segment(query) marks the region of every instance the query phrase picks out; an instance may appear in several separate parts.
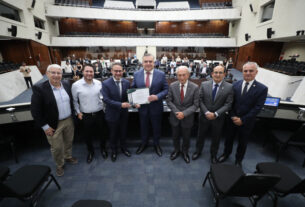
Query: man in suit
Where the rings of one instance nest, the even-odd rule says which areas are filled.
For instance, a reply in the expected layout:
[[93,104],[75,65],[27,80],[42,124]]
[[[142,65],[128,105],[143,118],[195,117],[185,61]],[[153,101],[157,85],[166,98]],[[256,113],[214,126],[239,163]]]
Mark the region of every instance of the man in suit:
[[225,147],[223,155],[219,158],[219,162],[223,162],[227,160],[232,151],[234,137],[238,134],[238,146],[237,148],[235,164],[241,167],[242,161],[244,157],[246,150],[249,137],[250,137],[255,124],[256,115],[259,113],[264,104],[265,100],[267,96],[268,88],[261,83],[255,80],[256,75],[258,72],[258,65],[254,62],[248,62],[243,65],[243,69],[242,71],[244,80],[240,80],[233,84],[234,96],[234,100],[232,108],[230,115],[231,119],[229,121],[228,126],[228,130],[225,142]]
[[94,155],[94,150],[93,143],[94,133],[96,130],[100,143],[101,153],[104,159],[107,159],[106,141],[102,134],[102,130],[100,129],[103,125],[104,121],[104,114],[103,110],[104,106],[100,96],[101,82],[94,79],[94,68],[90,65],[85,65],[83,72],[83,78],[75,82],[72,86],[72,90],[73,102],[78,119],[81,121],[83,128],[83,136],[86,142],[88,152],[87,159],[88,164],[92,162]]
[[64,175],[64,168],[65,161],[69,163],[76,164],[78,159],[72,157],[72,145],[74,134],[74,125],[72,117],[73,109],[72,96],[69,82],[60,81],[62,80],[62,69],[58,64],[48,65],[47,72],[48,80],[36,85],[32,88],[33,92],[31,103],[31,113],[38,126],[43,129],[47,137],[47,139],[51,147],[51,152],[56,165],[56,175],[60,176]]
[[215,66],[211,74],[213,80],[202,82],[199,92],[199,104],[200,108],[199,119],[199,127],[195,153],[193,154],[192,159],[196,160],[201,154],[204,144],[209,128],[211,128],[211,146],[210,148],[211,160],[212,164],[217,162],[216,158],[219,146],[222,130],[224,124],[225,118],[225,113],[230,110],[233,100],[233,89],[231,84],[224,81],[225,73],[225,68],[222,66]]
[[144,54],[142,61],[143,68],[134,74],[134,79],[132,84],[132,88],[140,88],[149,87],[150,95],[148,98],[149,104],[140,105],[139,112],[141,130],[141,134],[142,142],[138,149],[136,153],[138,154],[142,153],[145,149],[147,145],[148,140],[149,124],[151,123],[153,133],[153,137],[154,147],[156,152],[158,156],[162,156],[162,150],[159,144],[159,139],[161,135],[161,130],[163,107],[163,103],[162,101],[168,93],[168,84],[165,78],[165,73],[154,68],[154,56],[148,53]]
[[111,72],[113,76],[106,80],[102,82],[102,87],[101,91],[103,98],[103,100],[106,105],[105,114],[105,118],[108,124],[110,131],[110,146],[112,151],[111,158],[112,161],[115,162],[117,157],[117,146],[118,140],[120,143],[121,152],[128,157],[132,155],[126,147],[125,141],[126,137],[126,132],[128,121],[128,108],[132,107],[128,102],[127,91],[130,87],[130,82],[122,77],[123,75],[123,69],[121,63],[113,63],[112,66]]
[[[170,85],[167,99],[167,103],[171,111],[169,120],[172,127],[173,142],[174,146],[174,150],[171,154],[170,159],[173,160],[177,158],[181,151],[184,159],[186,163],[190,162],[188,151],[190,144],[190,138],[191,130],[193,125],[194,117],[194,113],[197,109],[199,105],[198,87],[194,82],[188,81],[190,74],[186,66],[179,66],[176,72],[178,80],[174,82]],[[180,148],[180,136],[183,136],[182,151]]]

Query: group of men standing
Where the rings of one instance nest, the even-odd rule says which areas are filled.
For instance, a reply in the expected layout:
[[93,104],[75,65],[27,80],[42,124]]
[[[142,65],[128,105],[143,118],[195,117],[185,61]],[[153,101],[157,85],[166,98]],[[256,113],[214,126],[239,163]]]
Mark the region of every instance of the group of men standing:
[[[248,139],[254,126],[255,117],[263,105],[267,94],[267,87],[256,81],[257,65],[252,62],[246,63],[243,68],[244,80],[237,82],[233,85],[224,81],[225,69],[222,65],[215,67],[212,72],[212,80],[203,82],[200,87],[188,80],[190,75],[187,67],[183,66],[178,67],[176,72],[178,80],[169,86],[163,72],[154,68],[154,57],[150,54],[145,54],[142,60],[143,68],[135,73],[131,87],[129,81],[123,78],[123,69],[121,63],[113,63],[111,69],[112,77],[102,82],[94,79],[94,68],[90,65],[85,65],[82,79],[77,81],[70,87],[68,82],[62,81],[62,71],[59,65],[51,65],[46,69],[49,80],[33,87],[31,110],[33,117],[46,134],[56,166],[56,174],[61,177],[64,173],[64,162],[76,164],[78,160],[72,156],[72,145],[74,134],[74,128],[72,116],[75,113],[83,125],[85,138],[88,151],[87,162],[91,163],[94,156],[93,138],[96,130],[100,139],[101,153],[106,160],[108,154],[106,148],[106,141],[102,134],[101,127],[105,119],[110,132],[109,137],[111,152],[111,160],[116,162],[118,149],[129,158],[131,154],[125,144],[128,118],[128,108],[133,107],[138,108],[141,128],[141,143],[135,154],[141,154],[148,145],[150,127],[152,130],[154,149],[158,156],[162,156],[162,150],[159,143],[161,135],[161,130],[163,107],[163,99],[167,98],[168,105],[171,110],[170,117],[170,123],[172,127],[174,149],[169,158],[174,161],[181,152],[186,163],[191,162],[188,153],[190,142],[190,137],[196,110],[200,107],[199,122],[199,129],[195,153],[191,159],[196,160],[201,154],[206,136],[210,127],[212,132],[211,157],[211,163],[224,162],[231,154],[234,136],[238,133],[239,137],[239,143],[236,156],[236,164],[240,165],[245,153]],[[149,87],[150,96],[148,98],[149,104],[137,105],[132,105],[128,102],[127,93],[128,88],[144,88]],[[226,137],[224,154],[217,160],[217,155],[222,131],[227,111],[231,118],[228,124],[229,130]],[[182,148],[180,148],[180,135],[183,139]]]

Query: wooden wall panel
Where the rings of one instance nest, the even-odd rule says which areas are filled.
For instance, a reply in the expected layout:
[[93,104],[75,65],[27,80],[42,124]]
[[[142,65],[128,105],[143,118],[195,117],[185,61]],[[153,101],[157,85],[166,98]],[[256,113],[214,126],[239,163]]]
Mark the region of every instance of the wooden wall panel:
[[68,18],[64,18],[59,20],[59,28],[60,34],[65,34],[69,32],[79,32],[100,33],[137,33],[137,26],[135,22],[125,21],[120,21],[98,20],[88,20],[82,19]]
[[2,40],[4,41],[0,41],[0,50],[3,57],[3,60],[6,62],[22,63],[23,61],[27,63],[25,64],[32,65],[34,64],[33,58],[32,60],[33,55],[31,50],[30,45],[28,40]]
[[35,61],[37,66],[42,74],[45,74],[47,68],[51,63],[51,59],[48,47],[39,43],[34,41],[30,41],[31,47],[33,51],[33,58]]
[[165,34],[175,34],[192,33],[196,34],[201,33],[205,34],[216,33],[222,34],[226,36],[228,35],[229,27],[229,22],[224,20],[213,20],[211,21],[194,21],[174,22],[157,22],[156,25],[156,33]]
[[283,42],[266,42],[263,41],[259,42],[253,42],[243,46],[239,48],[239,49],[236,62],[236,67],[238,70],[242,70],[242,65],[248,61],[252,61],[257,62],[259,66],[263,66],[264,65],[268,62],[273,62],[278,60],[283,46]]

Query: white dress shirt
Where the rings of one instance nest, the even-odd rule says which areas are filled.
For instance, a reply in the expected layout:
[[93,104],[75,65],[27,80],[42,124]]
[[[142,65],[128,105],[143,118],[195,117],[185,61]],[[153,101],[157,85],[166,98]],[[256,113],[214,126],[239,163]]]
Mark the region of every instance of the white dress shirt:
[[93,79],[93,83],[89,84],[82,78],[74,83],[72,86],[72,92],[74,108],[75,108],[77,115],[81,112],[86,113],[92,113],[97,112],[103,109],[102,95],[101,95],[100,91],[102,87],[101,82],[97,80]]
[[[247,88],[247,92],[248,92],[252,85],[254,81],[253,79],[252,81],[247,82],[249,83],[249,84]],[[242,84],[241,93],[242,94],[244,86],[245,86],[246,82],[245,79]]]

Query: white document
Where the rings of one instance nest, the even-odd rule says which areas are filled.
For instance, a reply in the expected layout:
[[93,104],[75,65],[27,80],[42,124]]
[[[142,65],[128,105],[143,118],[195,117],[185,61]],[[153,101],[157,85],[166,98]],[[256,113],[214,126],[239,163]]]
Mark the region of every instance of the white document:
[[127,91],[128,95],[128,99],[130,104],[149,104],[148,97],[150,96],[149,92],[149,88],[138,88],[136,89],[130,89]]

